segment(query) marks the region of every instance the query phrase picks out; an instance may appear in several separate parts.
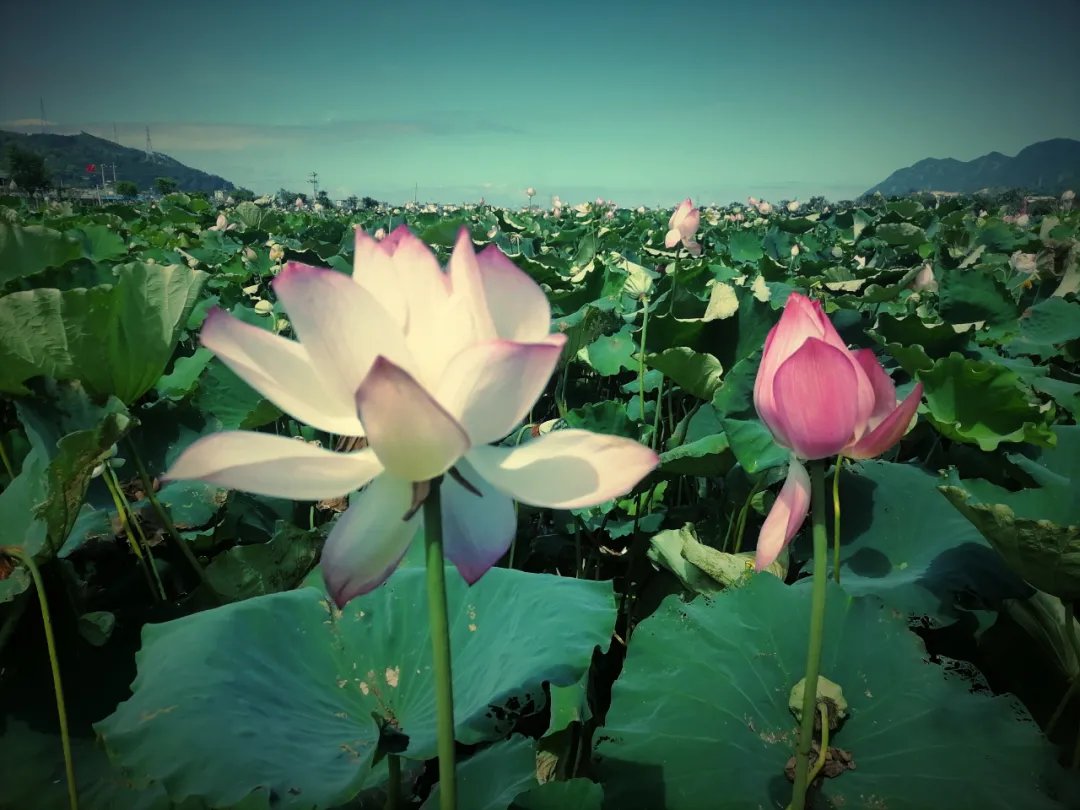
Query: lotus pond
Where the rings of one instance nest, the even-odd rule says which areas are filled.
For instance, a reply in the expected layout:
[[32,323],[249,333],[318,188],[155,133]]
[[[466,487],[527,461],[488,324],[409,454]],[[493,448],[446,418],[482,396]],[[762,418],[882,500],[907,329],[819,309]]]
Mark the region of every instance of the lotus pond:
[[416,206],[346,211],[226,203],[174,193],[154,202],[80,209],[0,198],[0,808],[182,809],[692,810],[813,808],[1063,810],[1080,807],[1080,218],[1069,197],[1018,210],[1007,198],[870,198],[866,203],[625,210],[601,201],[557,210]]

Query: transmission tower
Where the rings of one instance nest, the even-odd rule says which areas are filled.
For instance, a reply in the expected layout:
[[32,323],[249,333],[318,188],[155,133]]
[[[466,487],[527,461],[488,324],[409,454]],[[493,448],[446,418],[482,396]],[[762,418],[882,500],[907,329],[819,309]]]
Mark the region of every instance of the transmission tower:
[[318,173],[314,171],[310,173],[308,182],[312,184],[313,188],[313,203],[318,197]]

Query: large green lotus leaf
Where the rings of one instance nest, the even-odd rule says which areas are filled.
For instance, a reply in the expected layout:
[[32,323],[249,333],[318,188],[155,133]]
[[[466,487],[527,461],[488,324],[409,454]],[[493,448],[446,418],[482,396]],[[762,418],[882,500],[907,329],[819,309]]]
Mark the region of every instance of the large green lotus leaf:
[[231,602],[277,592],[294,587],[300,583],[315,561],[323,540],[317,531],[306,531],[280,521],[272,538],[264,543],[237,545],[216,556],[205,570],[206,578],[211,588],[219,595]]
[[0,288],[17,279],[33,275],[48,268],[61,266],[82,256],[83,252],[78,242],[67,237],[58,231],[34,225],[24,227],[0,221]]
[[637,346],[630,326],[625,326],[615,334],[601,337],[579,351],[577,356],[602,376],[612,376],[624,370],[637,370],[637,362],[634,358]]
[[660,371],[692,396],[705,400],[711,400],[720,384],[723,370],[719,361],[711,354],[699,352],[683,347],[675,347],[659,353],[648,354],[645,359],[649,366]]
[[1018,306],[1006,287],[989,273],[978,268],[968,269],[940,269],[937,274],[940,315],[948,323],[968,323],[984,321],[992,325],[1005,324],[1014,324],[1019,314]]
[[601,810],[604,794],[602,786],[585,778],[577,778],[562,782],[548,782],[516,797],[508,810]]
[[1042,450],[1035,460],[1012,454],[1008,457],[1036,481],[1037,486],[1013,492],[984,480],[961,481],[953,472],[949,484],[941,489],[955,507],[981,532],[1019,574],[1039,589],[1066,599],[1080,599],[1080,426],[1055,426],[1057,446]]
[[[916,314],[895,317],[887,313],[882,313],[877,320],[871,334],[875,334],[891,349],[894,344],[902,347],[921,346],[926,356],[932,359],[944,357],[953,352],[963,351],[969,340],[969,331],[957,332],[950,324],[942,323],[930,325],[926,323]],[[905,363],[903,356],[895,355],[910,375],[917,369]]]
[[924,230],[910,223],[900,222],[879,224],[874,229],[874,236],[882,240],[887,244],[894,247],[900,247],[913,250],[929,240]]
[[764,255],[761,237],[754,233],[747,231],[738,231],[731,234],[728,243],[728,251],[733,262],[743,264],[753,264],[759,261]]
[[[0,761],[20,764],[5,770],[5,778],[0,781],[0,808],[15,810],[68,810],[69,806],[60,736],[37,731],[20,720],[8,721],[0,737]],[[195,797],[176,802],[170,800],[161,786],[153,783],[137,784],[111,764],[103,751],[89,739],[75,736],[71,739],[80,810],[211,810],[211,806]],[[226,808],[217,805],[213,810],[269,810],[268,796],[259,794]]]
[[38,396],[22,398],[16,407],[32,447],[37,448],[48,461],[44,477],[44,499],[35,505],[35,515],[45,522],[49,541],[48,556],[62,547],[80,512],[95,467],[109,456],[114,445],[125,436],[132,424],[128,411],[118,399],[111,397],[101,407],[91,403],[79,383],[50,384]]
[[[505,742],[497,743],[478,752],[457,766],[457,806],[471,810],[506,810],[517,796],[537,786],[536,769],[536,749],[535,740],[518,735]],[[422,806],[420,810],[437,810],[440,806],[441,792],[438,782]]]
[[[258,789],[272,791],[281,807],[332,806],[383,780],[384,766],[371,767],[380,745],[380,725],[387,728],[384,748],[417,760],[435,756],[435,715],[424,569],[403,568],[386,585],[337,611],[319,589],[307,588],[252,599],[145,629],[132,696],[97,727],[112,757],[137,777],[161,782],[172,797],[199,796],[214,804],[232,804]],[[607,645],[615,622],[612,584],[493,568],[471,589],[452,569],[447,572],[454,673],[456,738],[467,745],[502,737],[519,716],[533,712],[543,700],[542,681],[564,686],[576,682],[590,664],[594,647]]]
[[721,423],[735,457],[747,472],[752,475],[771,468],[787,464],[790,456],[789,450],[777,444],[767,427],[759,420],[722,419]]
[[[669,596],[654,615],[636,627],[621,676],[614,685],[606,727],[598,731],[597,772],[605,791],[605,807],[659,810],[756,810],[785,807],[792,791],[783,769],[794,747],[798,729],[788,707],[789,690],[804,674],[810,589],[787,587],[772,575],[758,575],[745,586],[688,603]],[[830,583],[821,673],[843,687],[851,716],[830,742],[850,753],[857,768],[825,782],[813,807],[919,810],[930,808],[979,808],[983,810],[1063,810],[1042,788],[1059,774],[1052,748],[1016,700],[973,692],[971,683],[927,662],[922,642],[906,628],[906,620],[872,597],[854,598]]]
[[1025,311],[1019,322],[1020,336],[1007,347],[1009,352],[1036,355],[1044,358],[1053,356],[1059,353],[1061,344],[1080,338],[1080,303],[1068,302],[1058,297],[1051,297],[1042,301]]
[[116,283],[85,289],[60,290],[45,288],[13,293],[0,299],[0,391],[18,394],[28,393],[23,381],[38,375],[80,380],[92,394],[103,396],[114,395],[130,405],[156,383],[168,363],[206,275],[182,265],[164,266],[135,263],[118,267]]
[[122,236],[113,229],[103,225],[95,225],[87,224],[69,234],[81,242],[85,256],[95,262],[102,262],[116,259],[127,254],[127,247]]
[[254,429],[273,421],[282,414],[279,409],[244,381],[217,357],[208,362],[205,370],[199,378],[197,391],[193,401],[199,409],[219,420],[224,429]]
[[[19,546],[36,560],[48,558],[47,529],[45,521],[35,513],[35,507],[46,500],[45,472],[48,462],[43,448],[34,447],[24,459],[20,473],[0,492],[0,524],[3,528],[3,544]],[[7,602],[29,589],[31,582],[29,571],[23,565],[16,565],[8,569],[0,569],[5,571],[0,581],[0,603]]]
[[946,625],[958,620],[967,609],[997,609],[1005,599],[1026,597],[1031,591],[1009,568],[974,527],[960,515],[937,489],[942,480],[915,466],[878,461],[869,461],[844,467],[840,478],[841,530],[841,582],[847,592],[858,596],[875,595],[909,616],[927,617],[934,625]]
[[942,434],[950,439],[978,445],[983,451],[993,451],[1000,443],[1025,441],[1045,446],[1052,444],[1053,434],[1047,424],[1047,415],[1027,393],[1017,373],[999,364],[970,360],[956,352],[936,361],[931,367],[918,373],[919,379],[924,383],[929,419]]

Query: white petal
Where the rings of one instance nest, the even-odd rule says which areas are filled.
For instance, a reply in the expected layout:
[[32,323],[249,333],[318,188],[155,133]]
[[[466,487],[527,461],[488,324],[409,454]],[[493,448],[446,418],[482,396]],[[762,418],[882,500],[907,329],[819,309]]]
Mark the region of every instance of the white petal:
[[340,397],[352,398],[378,355],[386,356],[399,366],[411,368],[412,364],[400,326],[388,312],[364,289],[344,273],[290,262],[273,282],[275,291],[285,307],[296,332],[328,388]]
[[201,332],[201,343],[213,352],[234,372],[249,385],[294,418],[318,429],[337,434],[353,436],[363,435],[362,427],[355,413],[355,404],[352,396],[344,397],[330,391],[317,373],[306,350],[300,343],[286,339],[239,320],[215,307],[208,314]]
[[321,568],[328,592],[340,608],[349,601],[380,586],[394,571],[407,551],[410,543],[421,524],[420,513],[416,513],[408,521],[402,520],[412,505],[412,484],[383,473],[356,497],[334,525],[322,551]]
[[296,439],[247,431],[227,431],[201,438],[185,449],[162,478],[174,480],[201,480],[231,489],[296,500],[316,500],[339,497],[360,488],[381,472],[382,466],[370,448],[354,453],[336,453]]
[[385,468],[398,477],[415,482],[430,480],[443,473],[459,459],[469,447],[469,439],[461,425],[408,373],[385,358],[379,357],[356,394],[357,412],[365,428],[370,445]]
[[521,502],[538,506],[566,509],[587,507],[627,493],[659,463],[659,458],[652,450],[626,438],[597,434],[582,430],[564,430],[551,432],[516,448],[485,446],[471,448],[466,458],[480,474],[497,488]]
[[502,558],[508,550],[516,532],[517,519],[512,500],[492,486],[463,458],[456,466],[456,471],[479,495],[466,489],[451,475],[444,476],[441,487],[443,525],[443,540],[446,557],[453,562],[465,580],[471,585]]
[[484,444],[504,437],[528,413],[544,390],[557,363],[566,339],[564,335],[552,335],[545,343],[519,343],[497,340],[475,345],[458,354],[446,367],[435,397],[464,428],[472,445]]
[[502,338],[524,342],[537,342],[543,340],[551,331],[550,305],[544,292],[531,277],[515,265],[495,245],[490,245],[476,256],[485,298],[497,335]]

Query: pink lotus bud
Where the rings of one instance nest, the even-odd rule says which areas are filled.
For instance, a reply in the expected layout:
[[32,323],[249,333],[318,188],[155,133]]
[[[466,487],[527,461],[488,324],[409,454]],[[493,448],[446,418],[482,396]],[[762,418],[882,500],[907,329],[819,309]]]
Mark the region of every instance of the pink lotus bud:
[[297,197],[294,202],[294,207],[297,209],[304,207],[304,201],[301,197]]
[[761,201],[757,206],[758,213],[763,216],[770,214],[773,210],[773,206],[769,203],[765,201]]
[[936,291],[938,287],[931,265],[927,263],[923,265],[909,287],[915,292],[928,291]]
[[792,292],[779,323],[769,332],[754,389],[755,407],[778,443],[793,450],[800,458],[817,459],[843,454],[850,458],[873,458],[896,443],[906,430],[922,395],[921,382],[901,405],[897,403],[895,388],[870,349],[850,352],[824,313],[820,303]]
[[678,207],[669,220],[669,229],[665,237],[665,246],[669,249],[674,247],[680,243],[693,255],[700,255],[701,249],[699,244],[693,239],[700,226],[700,212],[692,206],[692,201],[688,197]]

